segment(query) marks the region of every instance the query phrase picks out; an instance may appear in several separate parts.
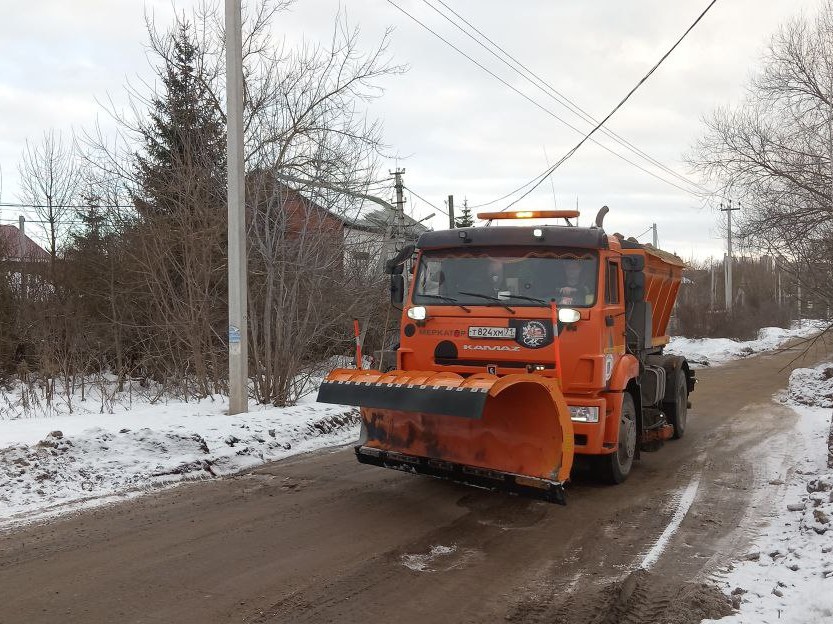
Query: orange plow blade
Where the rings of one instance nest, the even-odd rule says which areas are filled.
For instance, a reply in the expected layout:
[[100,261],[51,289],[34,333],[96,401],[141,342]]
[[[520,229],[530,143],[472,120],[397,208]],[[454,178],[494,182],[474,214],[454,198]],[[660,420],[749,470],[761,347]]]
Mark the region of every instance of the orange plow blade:
[[319,390],[318,401],[359,406],[362,414],[362,437],[355,451],[360,462],[436,476],[482,487],[512,491],[564,504],[563,484],[569,478],[573,457],[573,432],[568,408],[562,395],[559,382],[539,375],[521,374],[500,377],[484,374],[476,374],[465,378],[453,373],[399,371],[383,372],[340,368],[330,373]]

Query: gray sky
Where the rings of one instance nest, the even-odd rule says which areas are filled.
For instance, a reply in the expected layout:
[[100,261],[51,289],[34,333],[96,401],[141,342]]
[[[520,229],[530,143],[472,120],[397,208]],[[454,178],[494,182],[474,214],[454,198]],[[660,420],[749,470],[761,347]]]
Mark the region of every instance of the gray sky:
[[[327,40],[339,6],[361,31],[368,50],[389,26],[395,27],[390,51],[395,62],[409,64],[410,72],[383,82],[386,94],[370,108],[384,122],[385,140],[406,170],[405,184],[439,207],[452,192],[458,207],[466,196],[472,205],[495,199],[533,178],[558,158],[578,140],[579,135],[491,77],[383,0],[301,0],[275,21],[276,31],[290,42]],[[125,81],[149,76],[143,19],[146,8],[161,24],[176,10],[189,9],[194,0],[38,0],[28,3],[0,0],[0,164],[3,174],[2,202],[17,201],[17,165],[26,138],[36,139],[51,127],[67,132],[91,126],[103,114],[96,100],[121,99]],[[595,0],[527,0],[510,3],[494,0],[444,0],[448,4],[549,83],[598,119],[606,114],[671,45],[709,2],[705,0]],[[687,173],[681,157],[700,133],[700,118],[717,106],[737,103],[770,35],[786,18],[815,11],[819,0],[720,0],[668,60],[612,119],[608,126],[656,159],[680,173]],[[603,203],[611,206],[607,229],[637,236],[657,221],[661,246],[688,258],[723,254],[714,214],[696,198],[650,176],[589,142],[573,158],[515,208],[553,208],[554,195],[559,207],[575,207],[577,197],[585,224]],[[421,0],[395,1],[521,91],[585,132],[590,127],[517,76],[436,14]],[[436,211],[414,196],[408,206],[418,218]],[[0,207],[0,223],[16,217],[20,210]],[[435,228],[446,227],[447,218],[439,212],[429,223]],[[598,139],[635,161],[639,159],[597,134]],[[639,161],[663,177],[671,176]]]

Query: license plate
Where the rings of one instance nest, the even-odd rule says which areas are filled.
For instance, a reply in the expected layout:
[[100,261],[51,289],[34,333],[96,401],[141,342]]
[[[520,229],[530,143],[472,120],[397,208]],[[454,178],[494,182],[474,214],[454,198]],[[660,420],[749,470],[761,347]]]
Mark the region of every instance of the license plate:
[[516,329],[512,327],[486,327],[474,326],[468,328],[468,337],[473,338],[498,339],[514,339],[516,336]]

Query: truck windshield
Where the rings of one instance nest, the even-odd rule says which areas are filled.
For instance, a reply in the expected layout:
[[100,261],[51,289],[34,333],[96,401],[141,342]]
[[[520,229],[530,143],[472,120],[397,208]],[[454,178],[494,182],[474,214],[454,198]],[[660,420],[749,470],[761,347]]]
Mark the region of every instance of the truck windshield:
[[[540,306],[554,299],[560,305],[575,307],[587,307],[595,304],[598,264],[597,256],[583,251],[574,252],[524,251],[517,254],[502,250],[498,252],[455,251],[429,251],[422,254],[416,275],[413,303],[431,305],[483,305]],[[490,299],[498,299],[496,303],[490,303]]]

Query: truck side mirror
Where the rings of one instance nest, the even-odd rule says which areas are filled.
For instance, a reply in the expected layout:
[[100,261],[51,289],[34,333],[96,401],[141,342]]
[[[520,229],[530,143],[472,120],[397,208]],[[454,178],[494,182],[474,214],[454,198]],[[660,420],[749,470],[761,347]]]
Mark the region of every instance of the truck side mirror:
[[398,252],[395,256],[386,262],[385,267],[385,273],[392,274],[401,274],[403,270],[403,266],[407,259],[411,257],[415,249],[415,245],[406,245],[403,249]]
[[625,273],[625,287],[626,291],[625,298],[627,302],[631,303],[645,300],[645,274],[641,272],[630,271]]
[[396,304],[402,304],[404,300],[404,294],[405,284],[403,275],[400,273],[391,275],[390,289],[391,303]]
[[644,255],[626,255],[628,254],[622,256],[621,261],[623,270],[627,272],[639,272],[644,271],[645,263]]

